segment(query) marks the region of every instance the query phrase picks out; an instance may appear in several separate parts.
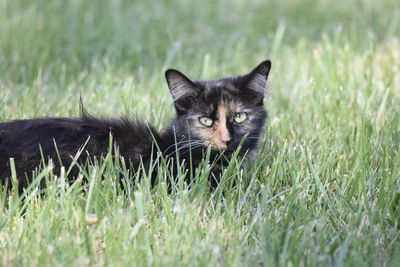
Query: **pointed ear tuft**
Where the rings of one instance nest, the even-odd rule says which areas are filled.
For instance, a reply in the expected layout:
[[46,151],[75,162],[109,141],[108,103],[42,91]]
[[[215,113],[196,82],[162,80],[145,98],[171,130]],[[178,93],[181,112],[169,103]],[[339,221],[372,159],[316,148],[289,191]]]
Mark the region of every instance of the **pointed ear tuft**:
[[271,63],[268,59],[262,62],[249,73],[245,75],[238,78],[238,85],[241,90],[243,99],[255,105],[262,105],[264,97],[266,84],[267,84],[268,75],[271,68]]
[[269,72],[271,68],[271,62],[270,60],[266,60],[262,62],[248,74],[246,75],[247,77],[246,86],[247,88],[264,95],[264,93],[268,77]]
[[189,78],[179,71],[174,69],[168,69],[165,73],[166,80],[172,97],[176,108],[178,111],[182,111],[188,108],[188,105],[192,98],[194,98],[197,94],[197,90],[196,86]]

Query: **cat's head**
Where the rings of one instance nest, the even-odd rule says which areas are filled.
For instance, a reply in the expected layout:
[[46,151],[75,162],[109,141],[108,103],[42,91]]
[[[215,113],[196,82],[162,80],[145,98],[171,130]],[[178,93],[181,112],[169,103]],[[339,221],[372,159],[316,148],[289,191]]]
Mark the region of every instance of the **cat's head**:
[[173,123],[178,141],[188,140],[192,140],[194,145],[206,147],[211,146],[213,150],[234,151],[241,143],[246,150],[251,150],[256,146],[267,115],[263,106],[263,102],[268,75],[271,67],[271,62],[268,60],[262,62],[248,74],[241,76],[210,81],[196,81],[192,80],[177,70],[172,69],[166,70],[166,78],[174,103],[177,115]]

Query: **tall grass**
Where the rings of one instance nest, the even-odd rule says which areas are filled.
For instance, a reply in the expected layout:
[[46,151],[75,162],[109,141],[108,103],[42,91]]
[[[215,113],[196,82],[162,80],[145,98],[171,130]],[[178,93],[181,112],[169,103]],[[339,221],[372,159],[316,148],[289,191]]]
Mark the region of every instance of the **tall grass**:
[[[48,179],[48,188],[40,193],[34,184],[21,196],[15,191],[0,190],[0,265],[18,265],[195,265],[251,266],[256,265],[333,265],[337,266],[380,265],[397,265],[400,260],[400,38],[400,8],[397,1],[288,1],[163,1],[89,1],[1,0],[0,7],[0,121],[38,116],[78,116],[80,93],[88,112],[98,116],[119,116],[125,114],[145,119],[162,129],[173,115],[171,100],[162,73],[168,66],[180,69],[193,78],[208,79],[245,73],[266,57],[273,62],[266,105],[269,112],[269,120],[258,157],[249,164],[241,164],[240,159],[234,159],[225,174],[222,183],[215,192],[209,192],[206,181],[210,166],[205,161],[191,187],[183,183],[183,173],[174,178],[164,169],[155,188],[150,186],[148,172],[130,174],[109,157],[91,166],[71,185],[66,182],[66,169],[60,177],[53,177],[51,165],[37,174],[36,181]],[[170,194],[167,188],[169,178],[177,181]]]

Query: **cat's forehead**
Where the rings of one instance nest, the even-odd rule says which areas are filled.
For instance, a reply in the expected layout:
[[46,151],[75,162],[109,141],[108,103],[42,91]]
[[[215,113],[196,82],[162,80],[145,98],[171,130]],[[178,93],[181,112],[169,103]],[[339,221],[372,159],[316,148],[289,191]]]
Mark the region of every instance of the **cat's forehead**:
[[212,94],[218,92],[222,94],[224,93],[227,94],[233,94],[237,93],[239,89],[232,78],[223,78],[225,79],[214,80],[210,81],[200,82],[203,87],[203,90],[205,94]]
[[192,110],[194,114],[200,113],[211,114],[217,114],[221,109],[228,113],[226,115],[231,115],[236,112],[245,110],[246,106],[240,99],[241,98],[234,97],[230,94],[220,93],[217,98],[215,96],[207,98],[208,97],[201,97],[197,103],[196,107]]
[[206,101],[210,103],[220,103],[221,101],[226,102],[236,102],[239,97],[239,90],[235,84],[232,79],[222,79],[220,80],[201,82],[198,84],[200,88],[201,94],[201,98],[203,98],[203,101]]

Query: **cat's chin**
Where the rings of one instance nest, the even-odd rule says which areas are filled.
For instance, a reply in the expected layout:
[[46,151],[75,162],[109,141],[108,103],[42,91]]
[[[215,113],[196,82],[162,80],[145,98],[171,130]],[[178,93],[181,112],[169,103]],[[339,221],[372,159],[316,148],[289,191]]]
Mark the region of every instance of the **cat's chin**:
[[222,149],[212,149],[214,152],[220,155],[224,155],[226,157],[230,157],[234,154],[235,150],[235,149],[227,147],[228,148]]
[[213,153],[224,154],[228,151],[228,147],[222,148],[209,144],[208,146],[204,146],[205,151],[206,150],[210,148]]

